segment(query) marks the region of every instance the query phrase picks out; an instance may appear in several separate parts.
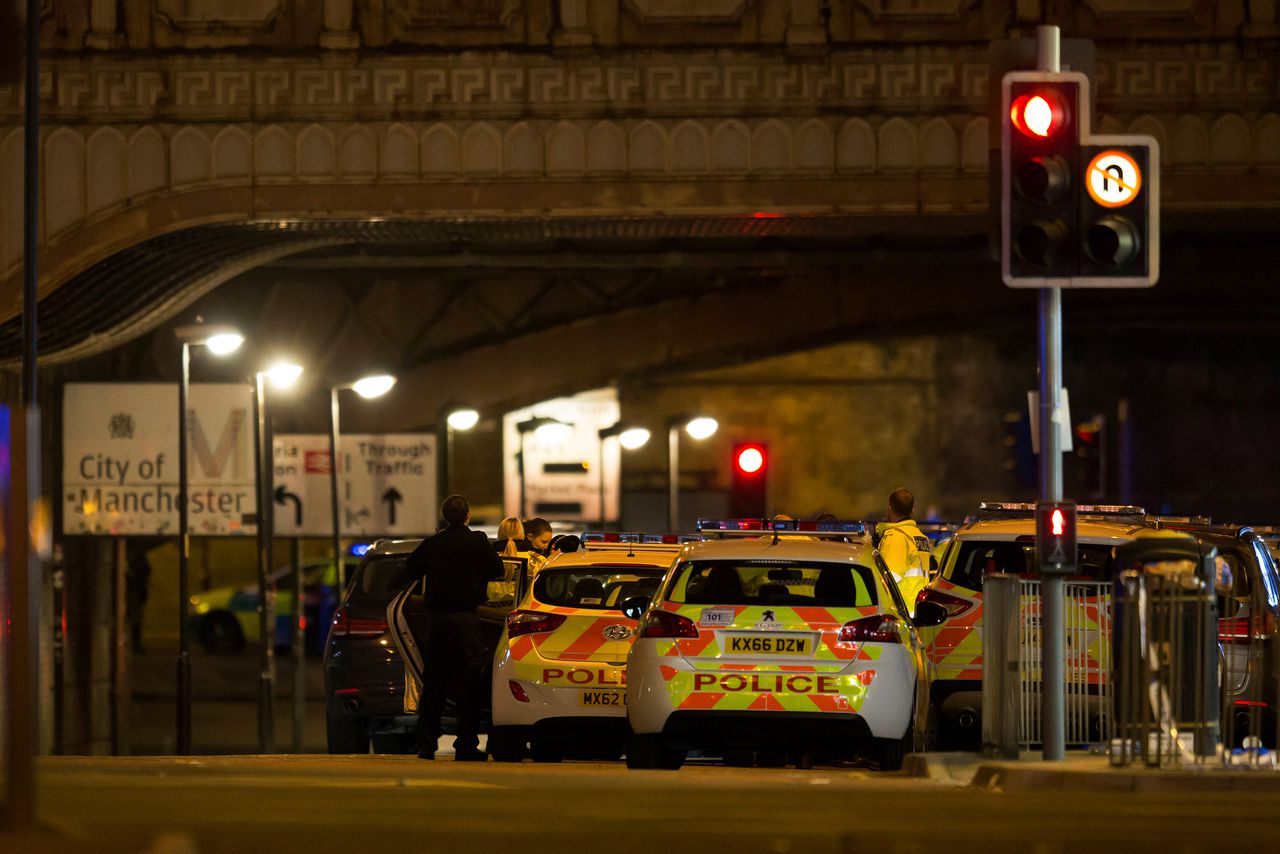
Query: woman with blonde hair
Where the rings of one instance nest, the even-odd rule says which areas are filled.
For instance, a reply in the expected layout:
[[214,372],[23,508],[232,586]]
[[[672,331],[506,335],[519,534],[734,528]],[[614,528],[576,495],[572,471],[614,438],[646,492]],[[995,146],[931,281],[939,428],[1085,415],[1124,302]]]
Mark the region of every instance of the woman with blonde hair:
[[522,524],[517,517],[507,517],[502,520],[498,527],[497,538],[500,544],[505,540],[505,545],[500,549],[500,554],[505,557],[516,557],[519,551],[518,541],[523,540],[525,536]]

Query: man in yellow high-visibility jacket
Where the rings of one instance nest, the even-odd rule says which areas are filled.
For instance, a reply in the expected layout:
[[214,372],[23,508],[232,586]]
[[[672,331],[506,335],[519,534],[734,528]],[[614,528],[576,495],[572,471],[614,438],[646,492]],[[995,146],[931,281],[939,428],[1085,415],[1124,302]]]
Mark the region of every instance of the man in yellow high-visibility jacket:
[[909,609],[913,614],[916,596],[926,586],[931,556],[931,543],[922,533],[913,519],[914,495],[905,488],[899,488],[890,493],[885,521],[877,524],[878,550],[892,574]]

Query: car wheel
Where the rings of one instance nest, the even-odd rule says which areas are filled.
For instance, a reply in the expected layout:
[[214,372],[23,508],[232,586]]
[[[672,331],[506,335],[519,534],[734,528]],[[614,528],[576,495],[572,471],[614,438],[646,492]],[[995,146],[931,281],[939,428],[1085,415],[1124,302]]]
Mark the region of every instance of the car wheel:
[[558,763],[564,760],[565,753],[564,748],[560,745],[543,741],[532,741],[530,752],[534,762],[545,763]]
[[909,726],[903,737],[896,739],[877,739],[877,756],[881,771],[897,771],[902,768],[905,757],[912,747],[913,741],[913,727]]
[[494,726],[489,731],[487,743],[487,753],[497,762],[521,762],[524,758],[526,751],[526,742],[522,728],[513,726]]
[[327,723],[327,746],[329,754],[368,754],[370,747],[370,738],[365,721],[360,720],[337,722],[330,720]]
[[372,736],[372,751],[376,754],[416,754],[416,739],[413,733],[381,733]]
[[218,655],[236,655],[243,651],[245,644],[245,639],[240,626],[232,614],[224,611],[208,613],[201,619],[198,629],[198,640],[207,653]]
[[661,735],[639,735],[632,733],[627,740],[626,749],[627,767],[635,769],[654,769],[677,770],[682,766],[687,755],[685,751],[680,751],[669,748]]

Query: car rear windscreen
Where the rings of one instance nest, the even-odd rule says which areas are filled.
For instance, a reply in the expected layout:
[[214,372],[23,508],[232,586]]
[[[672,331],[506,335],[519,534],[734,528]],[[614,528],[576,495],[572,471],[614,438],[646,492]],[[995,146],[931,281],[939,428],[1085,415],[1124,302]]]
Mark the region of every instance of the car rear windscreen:
[[[981,590],[986,573],[1007,573],[1021,575],[1038,575],[1034,542],[998,541],[980,541],[970,540],[960,542],[955,565],[948,579],[953,583],[971,590]],[[1077,576],[1100,580],[1113,578],[1113,548],[1106,545],[1079,543],[1078,547]]]
[[647,567],[632,565],[613,567],[596,565],[567,568],[546,568],[535,577],[533,592],[534,599],[546,605],[599,610],[617,610],[621,602],[634,596],[654,597],[665,572],[665,567]]
[[806,607],[864,607],[878,604],[873,572],[870,568],[857,565],[770,561],[757,562],[712,560],[687,562],[678,567],[668,600],[677,604],[696,604]]
[[387,555],[385,556],[371,556],[366,559],[353,582],[351,594],[353,598],[357,596],[391,600],[408,585],[406,563],[407,555]]

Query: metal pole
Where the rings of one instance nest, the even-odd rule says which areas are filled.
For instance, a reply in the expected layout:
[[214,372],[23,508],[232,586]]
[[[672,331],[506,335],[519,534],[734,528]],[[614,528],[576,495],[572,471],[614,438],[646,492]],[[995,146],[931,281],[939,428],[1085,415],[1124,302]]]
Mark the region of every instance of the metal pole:
[[527,519],[526,500],[525,450],[525,433],[521,432],[519,439],[519,449],[517,453],[517,461],[520,490],[519,515],[522,522]]
[[305,687],[306,679],[305,665],[306,661],[304,597],[304,581],[300,559],[300,541],[298,537],[292,537],[290,543],[290,559],[294,584],[294,616],[292,628],[293,634],[291,651],[293,663],[292,694],[292,752],[299,753],[303,752]]
[[270,536],[268,518],[271,514],[272,498],[266,482],[267,471],[270,466],[267,456],[265,376],[260,371],[255,374],[254,423],[255,476],[258,489],[257,499],[258,509],[257,541],[258,553],[258,591],[259,663],[260,667],[257,716],[259,753],[273,753],[274,723],[273,719],[274,671],[273,653],[274,641],[268,600],[270,567],[269,540]]
[[181,362],[179,392],[178,508],[179,512],[179,541],[178,592],[179,650],[177,664],[177,696],[176,701],[177,755],[191,755],[191,716],[192,694],[188,623],[190,543],[188,509],[188,433],[187,420],[190,358],[190,348],[185,340],[181,345]]
[[38,291],[39,96],[39,34],[40,0],[28,0],[26,6],[27,24],[24,147],[24,215],[22,315],[23,347],[22,380],[23,417],[12,421],[12,491],[9,510],[11,521],[7,587],[10,628],[5,688],[8,700],[6,826],[13,831],[29,831],[35,827],[36,811],[35,753],[39,743],[38,650],[39,558],[29,536],[30,520],[40,493],[40,415],[37,401],[38,335],[37,311]]
[[668,458],[669,466],[668,477],[669,501],[668,532],[674,533],[678,531],[679,508],[678,510],[679,490],[679,425],[671,425],[669,429],[668,446]]
[[606,502],[606,495],[605,474],[604,470],[605,462],[605,443],[607,439],[601,437],[599,449],[599,494],[600,510],[599,514],[601,531],[606,530],[607,521]]
[[345,569],[340,546],[341,531],[340,527],[341,513],[338,483],[339,453],[339,387],[333,385],[331,392],[329,449],[331,462],[330,474],[332,545],[338,583],[337,597],[340,601],[345,591]]
[[[1060,401],[1062,384],[1062,311],[1060,288],[1043,288],[1039,296],[1040,360],[1040,469],[1041,499],[1045,501],[1061,501],[1063,496],[1063,486]],[[1042,579],[1042,666],[1041,717],[1042,753],[1045,760],[1062,760],[1065,750],[1065,610],[1064,606],[1065,580],[1061,575],[1048,575]],[[1060,33],[1056,26],[1037,27],[1037,70],[1056,73],[1060,70]]]

